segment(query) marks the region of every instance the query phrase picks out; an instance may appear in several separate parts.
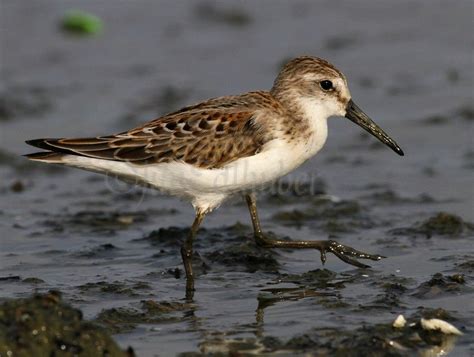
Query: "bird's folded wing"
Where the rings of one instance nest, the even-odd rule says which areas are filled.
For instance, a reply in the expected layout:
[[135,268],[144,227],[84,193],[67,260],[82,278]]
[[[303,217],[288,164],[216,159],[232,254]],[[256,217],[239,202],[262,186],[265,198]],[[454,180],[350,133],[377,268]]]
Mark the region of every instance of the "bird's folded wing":
[[219,168],[239,158],[253,155],[259,151],[267,140],[260,125],[255,122],[258,112],[251,110],[237,110],[233,108],[226,110],[215,108],[202,109],[177,112],[155,120],[135,129],[115,135],[90,138],[37,139],[28,141],[28,144],[54,152],[60,152],[102,159],[120,161],[127,161],[135,164],[144,165],[180,161],[202,168]]

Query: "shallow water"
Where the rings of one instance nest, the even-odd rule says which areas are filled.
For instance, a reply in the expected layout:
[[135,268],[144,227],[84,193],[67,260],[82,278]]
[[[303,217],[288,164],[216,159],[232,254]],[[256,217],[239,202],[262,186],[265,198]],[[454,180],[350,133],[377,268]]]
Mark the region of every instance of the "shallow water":
[[[444,5],[437,2],[357,3],[344,2],[274,1],[224,3],[195,1],[184,3],[139,1],[112,3],[82,0],[80,7],[103,18],[105,33],[95,38],[80,38],[63,34],[57,25],[64,11],[80,5],[73,1],[44,1],[40,2],[3,2],[1,6],[1,83],[0,142],[0,299],[18,298],[53,289],[63,292],[63,299],[83,311],[85,318],[113,326],[114,338],[123,347],[132,346],[139,357],[228,348],[242,351],[262,343],[269,350],[314,351],[333,330],[363,336],[360,327],[392,322],[399,313],[413,319],[440,307],[450,314],[446,319],[466,333],[454,343],[453,356],[474,354],[473,238],[474,170],[473,119],[472,2],[460,1]],[[304,192],[303,196],[279,186],[261,194],[259,205],[263,227],[277,236],[295,239],[334,239],[356,248],[389,257],[364,270],[354,269],[330,255],[323,272],[317,251],[264,251],[253,246],[248,213],[243,202],[236,197],[208,217],[196,243],[198,275],[194,303],[185,305],[183,272],[180,264],[179,241],[192,220],[192,208],[186,203],[94,174],[26,162],[19,155],[32,151],[22,142],[33,137],[80,136],[115,133],[185,104],[213,96],[269,87],[283,60],[304,53],[325,57],[342,69],[349,79],[353,97],[403,148],[407,156],[400,158],[345,120],[332,119],[327,145],[321,153],[285,180]],[[143,310],[142,301],[171,302],[171,308],[151,319],[122,317],[135,322],[121,324],[100,312],[111,308]],[[464,282],[455,276],[463,273]]]

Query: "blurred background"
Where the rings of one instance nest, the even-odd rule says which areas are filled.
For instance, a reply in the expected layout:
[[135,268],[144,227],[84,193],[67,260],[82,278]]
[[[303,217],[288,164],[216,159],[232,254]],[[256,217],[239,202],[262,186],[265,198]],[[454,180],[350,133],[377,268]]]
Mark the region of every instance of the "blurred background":
[[[277,303],[266,311],[266,325],[254,317],[263,288],[289,274],[301,274],[320,267],[318,254],[307,252],[283,252],[277,255],[278,275],[263,268],[250,269],[245,262],[225,259],[214,263],[212,253],[226,251],[236,236],[221,225],[248,224],[248,212],[239,200],[232,201],[211,215],[204,225],[208,230],[199,244],[206,267],[198,281],[197,319],[180,318],[122,331],[115,337],[122,347],[132,345],[140,355],[152,355],[157,345],[169,354],[205,349],[219,332],[238,338],[251,338],[253,342],[270,335],[286,343],[290,337],[324,327],[355,329],[363,323],[387,322],[397,313],[415,314],[419,306],[448,309],[467,329],[474,314],[472,294],[473,230],[474,208],[473,5],[472,1],[273,1],[72,1],[2,1],[0,8],[0,276],[19,278],[0,280],[0,299],[18,298],[53,289],[62,291],[66,300],[84,311],[86,318],[94,320],[105,307],[130,307],[147,297],[176,302],[182,298],[183,278],[177,273],[181,268],[177,245],[148,241],[150,232],[158,229],[173,242],[193,220],[189,204],[85,172],[29,163],[19,155],[35,151],[23,142],[37,137],[76,137],[109,134],[125,130],[185,105],[212,97],[269,88],[283,62],[305,53],[327,59],[346,74],[354,101],[401,145],[406,157],[399,157],[350,122],[341,118],[330,119],[328,141],[323,151],[287,179],[315,186],[310,196],[276,199],[264,194],[261,215],[266,229],[296,239],[333,236],[359,249],[380,253],[391,258],[373,264],[376,269],[344,290],[333,292],[349,306],[331,311],[315,297]],[[385,300],[377,312],[354,310],[354,306],[388,293],[375,283],[393,275],[405,278],[406,289],[392,305]],[[440,288],[441,296],[413,296],[437,272],[445,276],[461,273],[467,279],[450,294]],[[355,271],[330,256],[327,268],[335,274],[350,274]],[[121,284],[133,293],[104,292],[99,282]],[[472,336],[460,341],[458,355],[472,353]],[[228,237],[209,247],[206,235]],[[332,198],[322,208],[315,192]],[[32,277],[39,279],[37,285],[23,281]],[[134,291],[141,281],[147,289]],[[315,213],[310,218],[300,212]]]

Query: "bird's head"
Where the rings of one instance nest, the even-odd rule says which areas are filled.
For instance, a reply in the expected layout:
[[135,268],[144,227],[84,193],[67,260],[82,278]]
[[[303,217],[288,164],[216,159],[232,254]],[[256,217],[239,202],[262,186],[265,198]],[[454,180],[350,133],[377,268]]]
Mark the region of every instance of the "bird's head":
[[278,75],[271,90],[272,95],[286,106],[290,111],[302,113],[310,120],[325,120],[329,117],[334,116],[346,117],[373,135],[397,153],[403,156],[403,152],[396,142],[392,139],[371,119],[356,105],[352,99],[344,74],[327,61],[316,57],[302,56],[294,59],[285,64]]

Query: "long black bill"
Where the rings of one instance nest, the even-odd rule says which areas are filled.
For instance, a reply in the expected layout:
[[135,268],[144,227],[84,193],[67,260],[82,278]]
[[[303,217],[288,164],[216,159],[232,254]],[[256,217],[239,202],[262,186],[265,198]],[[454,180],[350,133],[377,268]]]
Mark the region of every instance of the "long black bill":
[[346,113],[345,117],[360,126],[367,131],[377,138],[383,143],[390,147],[394,151],[401,156],[405,155],[402,150],[395,141],[388,136],[381,128],[360,109],[351,99],[348,103],[346,109]]

